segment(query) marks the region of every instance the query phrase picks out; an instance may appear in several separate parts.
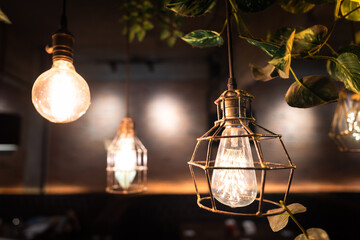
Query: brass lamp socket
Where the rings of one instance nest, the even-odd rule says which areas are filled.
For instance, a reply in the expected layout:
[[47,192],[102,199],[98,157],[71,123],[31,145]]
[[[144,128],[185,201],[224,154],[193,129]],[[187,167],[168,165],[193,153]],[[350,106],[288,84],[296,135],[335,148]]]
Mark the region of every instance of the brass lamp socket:
[[52,47],[48,49],[47,48],[48,53],[52,53],[53,57],[52,56],[53,61],[60,60],[66,60],[70,62],[73,62],[73,54],[74,36],[66,30],[60,29],[59,31],[55,32],[52,36]]
[[131,137],[135,135],[134,128],[134,123],[132,119],[127,117],[125,118],[123,118],[120,123],[117,134],[118,135],[125,137]]
[[358,101],[359,103],[360,99],[360,94],[358,94],[354,93],[351,97],[351,100],[354,101]]
[[252,116],[251,109],[251,101],[253,96],[242,90],[235,89],[233,90],[227,90],[223,92],[220,96],[215,102],[217,106],[218,110],[218,120],[230,120],[239,118],[246,120],[255,120]]

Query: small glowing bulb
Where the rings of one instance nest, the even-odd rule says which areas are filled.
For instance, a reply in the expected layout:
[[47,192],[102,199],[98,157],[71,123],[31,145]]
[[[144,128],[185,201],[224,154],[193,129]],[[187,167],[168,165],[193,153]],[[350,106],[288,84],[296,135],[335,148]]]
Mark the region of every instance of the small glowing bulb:
[[126,190],[130,186],[134,179],[136,175],[137,157],[137,153],[135,147],[135,139],[132,137],[125,137],[120,139],[118,143],[119,149],[115,152],[113,157],[114,161],[115,171],[115,177],[121,187]]
[[349,133],[350,131],[357,142],[358,141],[360,140],[360,111],[356,109],[351,109],[347,115],[347,120]]
[[[242,207],[250,205],[256,198],[257,192],[257,183],[255,170],[223,169],[214,169],[212,177],[212,191],[215,199],[224,204],[233,208],[238,207]],[[234,138],[221,138],[215,162],[215,167],[254,167],[251,149],[248,137],[238,137]],[[228,125],[223,132],[221,136],[232,136],[245,135],[248,133],[242,127],[235,125]]]
[[87,82],[76,72],[72,62],[65,60],[55,60],[51,69],[41,74],[36,80],[33,86],[32,93],[32,102],[36,109],[43,117],[52,122],[59,123],[65,123],[74,121],[81,117],[87,110],[90,104],[90,92]]

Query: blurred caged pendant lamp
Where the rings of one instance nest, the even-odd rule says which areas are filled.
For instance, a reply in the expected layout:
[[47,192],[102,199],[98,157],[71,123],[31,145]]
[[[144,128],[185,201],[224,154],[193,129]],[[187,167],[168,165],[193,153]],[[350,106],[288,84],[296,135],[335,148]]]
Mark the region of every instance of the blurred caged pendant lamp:
[[73,48],[74,38],[72,34],[68,32],[67,28],[66,7],[66,1],[63,0],[61,23],[60,27],[52,36],[52,46],[46,48],[47,52],[52,55],[53,64],[51,69],[41,74],[36,80],[32,89],[32,101],[34,106],[41,116],[54,123],[66,123],[74,121],[81,117],[87,110],[90,104],[90,91],[87,83],[75,70],[73,63]]
[[340,92],[338,102],[335,111],[331,127],[329,132],[329,136],[335,143],[340,151],[345,152],[360,152],[360,95],[344,88]]
[[129,37],[127,34],[126,43],[126,117],[121,120],[117,133],[107,150],[107,186],[106,190],[108,193],[125,194],[134,194],[143,192],[147,190],[147,150],[141,142],[135,135],[134,127],[134,123],[129,113],[129,55]]
[[[217,213],[246,216],[266,216],[280,213],[273,210],[271,213],[265,212],[268,208],[281,208],[280,203],[265,199],[266,179],[270,172],[278,174],[279,170],[284,171],[287,183],[284,187],[284,195],[282,199],[285,203],[289,191],[295,167],[290,158],[279,134],[274,133],[256,124],[251,112],[251,101],[253,97],[244,91],[237,89],[236,82],[233,77],[231,30],[229,17],[228,0],[225,0],[226,4],[228,56],[229,60],[229,69],[228,90],[222,93],[216,101],[218,119],[210,130],[198,139],[191,159],[188,163],[195,186],[198,206],[204,209]],[[277,146],[279,150],[277,153],[282,157],[275,162],[269,162],[263,148],[266,143],[270,143],[271,147]],[[253,132],[255,128],[259,129],[260,133]],[[205,186],[205,190],[199,191],[201,186]]]

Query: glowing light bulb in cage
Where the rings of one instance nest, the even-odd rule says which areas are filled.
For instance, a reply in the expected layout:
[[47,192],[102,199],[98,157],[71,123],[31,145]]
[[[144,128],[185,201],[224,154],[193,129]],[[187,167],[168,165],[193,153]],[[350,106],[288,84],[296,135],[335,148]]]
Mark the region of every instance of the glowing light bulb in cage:
[[[242,90],[238,89],[234,78],[232,52],[230,8],[228,0],[225,0],[228,56],[229,70],[229,76],[227,84],[228,89],[222,93],[215,102],[217,110],[217,120],[212,128],[197,139],[197,143],[191,158],[188,163],[195,186],[198,206],[209,211],[223,214],[247,216],[267,216],[277,214],[284,212],[280,204],[270,200],[264,199],[265,186],[267,173],[273,170],[289,170],[289,176],[287,185],[283,200],[285,202],[289,191],[295,167],[290,158],[281,139],[281,135],[272,132],[261,126],[256,123],[251,111],[251,103],[253,96]],[[278,158],[275,163],[265,159],[261,145],[262,140],[280,145],[284,155],[284,159]],[[205,183],[201,184],[204,175],[197,176],[196,168],[204,171],[207,188],[204,192],[199,190]],[[281,210],[272,212],[264,210],[264,202],[276,207]],[[245,206],[255,206],[255,201],[257,204],[257,209],[255,213],[248,212],[242,212]],[[259,182],[256,176],[256,170],[261,176]],[[261,129],[261,133],[254,132],[254,129]],[[252,160],[255,155],[257,161]],[[215,150],[218,142],[217,152]],[[258,183],[260,187],[258,191]]]
[[137,153],[136,153],[134,136],[120,136],[120,139],[115,143],[118,147],[117,151],[114,152],[113,155],[115,167],[115,177],[117,181],[123,189],[127,190],[134,179],[136,175],[137,157]]
[[[271,213],[264,212],[264,202],[277,207],[282,207],[277,203],[270,200],[264,199],[267,175],[272,171],[286,170],[290,172],[283,200],[285,202],[289,191],[295,167],[290,158],[281,139],[281,135],[275,133],[257,124],[251,113],[251,102],[252,96],[244,91],[237,89],[232,89],[224,91],[215,102],[217,109],[218,118],[213,127],[203,135],[197,139],[197,143],[193,154],[189,163],[190,171],[194,181],[198,199],[197,202],[200,207],[213,212],[235,215],[248,216],[267,216]],[[271,156],[265,155],[262,148],[264,142],[269,143],[273,147],[279,146],[278,149],[283,152],[283,157],[275,159],[277,161],[271,161]],[[209,191],[201,192],[198,187],[203,185],[201,175],[197,176],[199,173],[194,168],[198,168],[204,171],[206,183]],[[257,213],[248,213],[245,207],[250,205],[254,207],[257,205]],[[262,130],[258,133],[251,129],[257,129]],[[258,172],[260,177],[256,177]],[[240,209],[244,209],[245,213]]]
[[107,168],[108,178],[106,191],[110,193],[115,193],[124,194],[141,192],[146,190],[147,172],[147,150],[135,135],[133,119],[127,117],[122,119],[115,137],[107,149]]
[[351,132],[356,141],[359,141],[360,139],[360,112],[357,105],[357,107],[352,108],[347,115],[347,117],[346,119],[348,124],[348,128],[349,132]]
[[[256,199],[257,191],[257,184],[255,170],[240,170],[238,169],[220,170],[214,169],[212,177],[212,190],[215,198],[220,202],[231,207],[243,207],[251,204]],[[220,140],[220,142],[215,162],[215,167],[254,167],[254,164],[249,139],[248,137],[237,137],[233,138],[224,138]],[[222,133],[222,136],[237,136],[246,135],[247,133],[241,126],[237,125],[229,124]]]
[[340,90],[338,102],[334,114],[331,126],[329,133],[329,137],[334,141],[340,151],[345,152],[360,152],[360,95],[344,88]]

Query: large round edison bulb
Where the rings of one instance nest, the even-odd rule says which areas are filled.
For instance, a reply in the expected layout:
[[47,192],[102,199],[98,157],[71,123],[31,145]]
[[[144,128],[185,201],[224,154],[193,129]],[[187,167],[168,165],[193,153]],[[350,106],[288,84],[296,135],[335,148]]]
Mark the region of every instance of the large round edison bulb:
[[127,190],[133,181],[136,175],[137,158],[137,154],[135,146],[135,141],[134,137],[122,137],[117,143],[117,147],[116,151],[113,151],[112,154],[115,170],[115,177],[119,184],[123,189]]
[[[257,192],[257,183],[255,170],[223,169],[215,169],[213,171],[211,188],[215,199],[224,204],[233,208],[238,207],[242,207],[250,205],[256,198]],[[236,137],[232,138],[221,138],[215,162],[215,167],[254,167],[251,149],[248,137]],[[221,135],[227,137],[231,136],[246,135],[247,133],[244,128],[237,125],[228,125]]]
[[55,60],[51,69],[41,74],[36,80],[32,89],[32,102],[36,109],[43,117],[52,122],[57,123],[65,123],[75,121],[86,112],[90,104],[90,92],[87,82],[76,72],[72,63],[66,60]]

